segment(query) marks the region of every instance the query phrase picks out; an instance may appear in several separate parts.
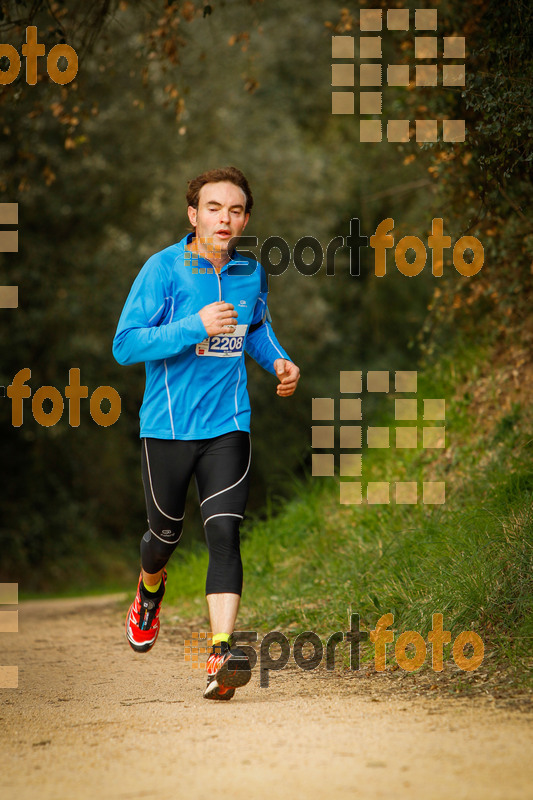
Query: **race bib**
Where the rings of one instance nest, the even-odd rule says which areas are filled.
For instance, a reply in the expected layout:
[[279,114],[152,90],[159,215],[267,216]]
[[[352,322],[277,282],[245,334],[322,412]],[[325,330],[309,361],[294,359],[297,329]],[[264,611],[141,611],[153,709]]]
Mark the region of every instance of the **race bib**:
[[236,326],[234,333],[216,335],[207,338],[196,345],[196,355],[201,356],[232,357],[240,357],[243,352],[245,337],[248,324],[241,324]]

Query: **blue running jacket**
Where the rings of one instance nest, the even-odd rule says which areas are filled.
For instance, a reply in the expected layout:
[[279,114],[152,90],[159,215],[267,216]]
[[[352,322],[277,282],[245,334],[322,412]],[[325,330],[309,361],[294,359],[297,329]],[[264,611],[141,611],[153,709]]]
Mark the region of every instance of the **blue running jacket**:
[[[180,241],[149,258],[134,281],[120,317],[113,343],[113,356],[122,365],[145,362],[146,384],[140,415],[140,436],[165,439],[205,439],[237,430],[250,431],[250,410],[244,354],[245,350],[264,368],[275,375],[273,363],[276,358],[290,359],[278,342],[270,325],[267,307],[267,282],[263,268],[258,262],[235,252],[232,260],[217,274],[210,262],[184,248],[194,237],[191,232]],[[232,303],[238,314],[236,329],[232,335],[208,336],[198,311],[206,305],[219,300]],[[246,268],[236,268],[236,261]]]

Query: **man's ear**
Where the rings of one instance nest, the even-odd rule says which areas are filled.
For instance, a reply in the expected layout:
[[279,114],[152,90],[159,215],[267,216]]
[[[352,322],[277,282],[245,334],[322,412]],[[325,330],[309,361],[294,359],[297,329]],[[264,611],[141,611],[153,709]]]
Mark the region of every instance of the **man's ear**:
[[187,211],[189,220],[191,225],[195,228],[196,228],[197,218],[197,209],[192,206],[188,206]]
[[245,220],[243,226],[243,231],[246,226],[250,217],[250,213],[249,212],[245,214]]

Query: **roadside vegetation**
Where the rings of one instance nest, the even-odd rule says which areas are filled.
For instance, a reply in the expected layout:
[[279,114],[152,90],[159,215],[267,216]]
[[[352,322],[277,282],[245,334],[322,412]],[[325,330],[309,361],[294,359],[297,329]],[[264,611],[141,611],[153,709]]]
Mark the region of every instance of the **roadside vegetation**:
[[[148,256],[182,237],[187,223],[183,199],[187,180],[209,167],[235,163],[249,178],[257,202],[247,231],[260,240],[280,235],[291,247],[310,234],[325,248],[337,236],[348,237],[351,220],[359,219],[361,234],[370,237],[383,219],[394,219],[394,240],[413,234],[427,245],[433,219],[441,219],[452,244],[464,236],[476,237],[484,249],[484,267],[468,279],[454,268],[451,248],[445,248],[442,278],[432,275],[430,251],[423,272],[410,279],[396,269],[391,247],[385,277],[376,277],[371,248],[361,247],[361,274],[350,274],[348,247],[338,248],[334,274],[300,275],[293,265],[270,281],[270,305],[277,335],[303,372],[298,392],[288,403],[275,397],[272,377],[251,362],[248,372],[253,416],[254,452],[250,499],[242,536],[246,580],[239,624],[265,632],[277,627],[292,636],[311,628],[323,637],[348,627],[349,613],[360,613],[362,629],[371,629],[384,612],[393,612],[395,632],[414,630],[427,637],[432,613],[441,612],[452,635],[472,629],[485,641],[484,670],[509,672],[508,686],[529,681],[532,634],[532,355],[533,238],[530,215],[533,126],[531,112],[533,10],[521,0],[439,3],[437,37],[466,37],[465,87],[386,87],[382,119],[466,120],[465,142],[359,143],[356,116],[331,114],[331,35],[359,36],[359,14],[330,0],[310,5],[279,0],[112,2],[54,4],[25,0],[3,4],[3,38],[21,51],[26,25],[35,24],[47,49],[64,40],[81,55],[77,80],[62,88],[42,76],[37,87],[19,79],[2,87],[0,157],[7,166],[0,180],[2,200],[20,204],[20,252],[0,255],[5,280],[20,287],[20,308],[2,310],[0,332],[4,347],[0,386],[8,386],[20,368],[30,368],[32,393],[40,386],[66,387],[70,368],[78,366],[90,393],[101,384],[115,387],[122,398],[122,418],[107,429],[94,424],[85,405],[80,427],[71,427],[66,413],[54,427],[36,424],[27,401],[23,426],[13,427],[9,400],[0,401],[2,485],[0,537],[0,581],[18,581],[22,598],[133,589],[138,574],[139,544],[146,518],[140,475],[138,412],[144,388],[143,365],[125,369],[112,360],[111,344],[122,305],[135,276]],[[424,425],[422,398],[446,398],[446,448],[412,449],[363,450],[363,486],[367,481],[440,480],[447,484],[444,505],[404,505],[380,505],[340,505],[338,479],[311,478],[310,398],[332,396],[341,370],[418,370],[419,428]],[[190,489],[184,538],[170,565],[167,600],[180,620],[206,625],[204,587],[207,559],[194,489]],[[384,57],[391,64],[414,64],[414,37],[401,31],[383,35]],[[393,395],[376,405],[363,395],[365,424],[395,427]],[[414,20],[417,1],[398,0]]]
[[[363,450],[363,480],[418,480],[444,480],[447,486],[444,505],[396,505],[392,488],[390,505],[340,505],[338,479],[310,479],[293,483],[294,499],[280,507],[272,500],[266,519],[248,522],[243,531],[244,590],[238,627],[258,631],[260,636],[271,630],[281,630],[291,641],[302,631],[313,630],[325,641],[330,633],[349,628],[349,613],[359,612],[362,630],[371,630],[384,613],[393,612],[395,636],[412,629],[426,638],[435,612],[443,613],[445,630],[451,631],[452,641],[462,631],[474,630],[485,644],[485,669],[511,671],[518,686],[531,680],[533,629],[533,418],[529,400],[533,376],[532,352],[523,339],[515,344],[512,360],[498,358],[498,343],[489,339],[482,345],[456,347],[453,353],[420,369],[418,397],[446,398],[446,449],[388,450]],[[174,603],[179,618],[201,620],[205,614],[204,585],[208,554],[200,546],[196,551],[179,553],[170,566],[167,599]],[[394,427],[393,400],[370,423]],[[373,647],[361,645],[362,663],[373,658]],[[451,660],[451,644],[445,647],[446,659]],[[426,667],[432,656],[429,645]],[[418,427],[424,423],[419,411]]]

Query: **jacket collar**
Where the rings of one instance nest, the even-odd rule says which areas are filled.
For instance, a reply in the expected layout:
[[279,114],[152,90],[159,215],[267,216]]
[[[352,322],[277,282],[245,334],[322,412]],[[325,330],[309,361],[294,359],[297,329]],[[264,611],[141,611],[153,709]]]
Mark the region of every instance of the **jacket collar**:
[[[185,245],[190,245],[194,237],[194,233],[192,232],[186,234],[179,243],[185,251]],[[225,272],[232,263],[234,261],[239,257],[238,251],[234,247],[232,258],[221,269],[219,274]],[[198,258],[199,262],[202,261],[206,265],[214,268],[212,263],[207,259],[200,254],[198,254]],[[242,262],[242,257],[240,257],[240,258]]]

